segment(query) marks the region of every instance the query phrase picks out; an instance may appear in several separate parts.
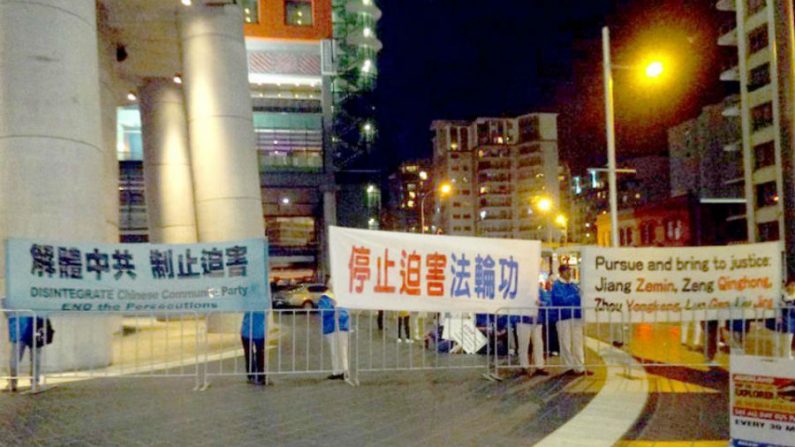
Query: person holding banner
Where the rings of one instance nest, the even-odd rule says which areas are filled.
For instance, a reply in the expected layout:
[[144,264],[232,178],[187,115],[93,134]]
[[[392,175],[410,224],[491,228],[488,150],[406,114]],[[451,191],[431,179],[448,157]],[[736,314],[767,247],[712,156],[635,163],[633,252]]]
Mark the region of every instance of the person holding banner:
[[[530,367],[529,356],[528,352],[530,343],[532,338],[532,344],[533,352],[532,356],[534,371],[531,376],[546,376],[550,374],[545,370],[543,334],[543,329],[545,322],[544,316],[546,312],[539,309],[536,317],[530,316],[521,316],[516,325],[518,336],[518,353],[520,365],[526,373],[529,373]],[[547,293],[543,288],[539,287],[539,299],[537,305],[540,303],[540,307],[548,305],[548,300]]]
[[795,279],[790,279],[787,283],[782,297],[781,310],[781,323],[778,325],[781,335],[779,342],[780,346],[781,356],[793,360],[793,350],[795,350]]
[[10,364],[10,377],[7,391],[16,392],[17,388],[19,367],[26,350],[28,350],[31,368],[31,388],[35,389],[40,381],[41,359],[42,347],[52,342],[52,329],[49,319],[36,318],[29,316],[21,316],[16,313],[10,313],[8,319],[9,340],[11,349]]
[[348,313],[345,309],[337,308],[331,288],[331,282],[329,282],[329,288],[321,297],[318,303],[318,308],[322,315],[322,330],[328,346],[332,362],[332,374],[326,378],[332,380],[344,380],[348,374],[349,368],[348,363],[349,333],[349,318]]
[[558,307],[556,328],[559,336],[562,363],[569,369],[563,374],[588,375],[594,374],[584,368],[584,340],[580,290],[571,280],[570,266],[562,265],[558,268],[560,277],[554,283],[550,292],[552,305]]
[[246,312],[244,316],[241,327],[241,341],[243,346],[246,370],[249,383],[261,386],[266,384],[266,379],[264,363],[265,355],[265,343],[267,331],[266,324],[266,316],[265,312]]

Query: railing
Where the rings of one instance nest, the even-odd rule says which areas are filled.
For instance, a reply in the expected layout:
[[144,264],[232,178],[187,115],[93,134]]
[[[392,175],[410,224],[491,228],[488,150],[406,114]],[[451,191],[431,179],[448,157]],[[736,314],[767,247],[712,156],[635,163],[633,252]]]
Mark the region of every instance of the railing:
[[[12,345],[5,333],[0,344],[0,379],[36,391],[41,386],[94,378],[179,378],[192,380],[196,389],[206,388],[217,377],[247,377],[254,383],[264,383],[267,377],[332,376],[340,374],[352,385],[358,384],[360,375],[400,371],[481,369],[495,377],[524,370],[571,369],[609,367],[685,367],[705,370],[728,365],[728,355],[740,353],[769,357],[791,356],[794,308],[762,309],[729,308],[716,310],[656,311],[638,314],[590,308],[546,308],[502,309],[492,315],[414,312],[409,313],[350,311],[349,328],[342,337],[323,333],[323,312],[314,310],[276,310],[259,312],[263,318],[241,333],[241,314],[156,313],[140,315],[59,313],[40,315],[26,310],[2,310],[2,330],[23,331],[22,316],[37,328],[50,317],[56,330],[54,343],[35,350],[23,348],[23,342]],[[84,355],[101,351],[112,355],[80,366],[62,367],[79,351]],[[520,355],[527,348],[528,358]]]

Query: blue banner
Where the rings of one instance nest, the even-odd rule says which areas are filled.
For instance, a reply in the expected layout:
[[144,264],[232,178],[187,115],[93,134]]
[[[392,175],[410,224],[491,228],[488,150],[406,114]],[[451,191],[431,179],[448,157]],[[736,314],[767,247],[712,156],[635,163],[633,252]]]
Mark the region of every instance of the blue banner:
[[54,242],[25,239],[11,239],[6,242],[6,304],[8,308],[41,311],[117,312],[130,313],[238,311],[261,310],[270,307],[270,291],[268,285],[268,265],[267,242],[263,239],[194,244],[113,244]]

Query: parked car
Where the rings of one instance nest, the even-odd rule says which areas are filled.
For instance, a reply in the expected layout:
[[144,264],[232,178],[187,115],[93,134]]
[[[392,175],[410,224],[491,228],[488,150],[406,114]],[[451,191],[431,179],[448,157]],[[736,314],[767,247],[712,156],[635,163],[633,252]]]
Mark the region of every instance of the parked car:
[[276,292],[273,296],[273,308],[298,307],[308,309],[312,309],[317,308],[320,297],[329,289],[323,284],[300,284],[302,285],[293,286]]

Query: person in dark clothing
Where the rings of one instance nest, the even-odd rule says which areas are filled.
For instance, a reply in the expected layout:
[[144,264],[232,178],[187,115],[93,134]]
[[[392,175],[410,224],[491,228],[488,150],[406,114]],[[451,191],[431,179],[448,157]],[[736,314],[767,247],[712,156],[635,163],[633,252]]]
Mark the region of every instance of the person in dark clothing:
[[265,312],[245,312],[241,328],[241,341],[243,346],[248,382],[257,385],[264,385],[266,382],[265,367],[264,362],[265,358],[266,320]]

